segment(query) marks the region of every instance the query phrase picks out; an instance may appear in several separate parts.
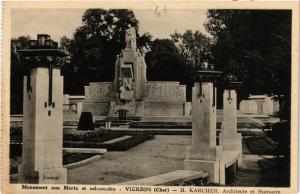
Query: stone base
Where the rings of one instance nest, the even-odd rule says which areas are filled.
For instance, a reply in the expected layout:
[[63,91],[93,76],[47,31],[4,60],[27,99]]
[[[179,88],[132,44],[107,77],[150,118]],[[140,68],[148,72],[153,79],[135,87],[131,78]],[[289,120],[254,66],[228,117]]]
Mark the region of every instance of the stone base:
[[121,124],[117,127],[127,129],[129,128],[129,125],[127,124]]
[[161,101],[163,102],[155,101],[145,101],[144,104],[144,116],[184,116],[185,114],[185,102],[171,102]]
[[200,171],[208,173],[209,181],[216,183],[225,184],[225,165],[223,161],[222,160],[223,155],[222,152],[222,147],[220,146],[213,147],[193,146],[187,146],[186,153],[186,158],[184,161],[184,168],[185,170],[189,170]]
[[221,160],[222,158],[222,148],[221,146],[211,147],[207,147],[207,148],[200,146],[187,146],[186,149],[186,159],[197,160],[203,160],[214,161]]
[[185,159],[184,162],[184,169],[186,170],[201,171],[207,173],[208,173],[208,177],[209,181],[216,183],[225,184],[225,168],[224,164],[220,161],[216,161],[200,160],[195,160]]
[[230,134],[224,134],[220,133],[219,138],[220,144],[225,152],[228,151],[236,151],[240,153],[240,156],[237,163],[242,164],[242,137],[240,133]]
[[18,182],[21,183],[43,184],[66,184],[67,182],[67,169],[65,168],[45,169],[37,171],[31,171],[27,169],[23,169],[21,164],[19,167],[19,175]]

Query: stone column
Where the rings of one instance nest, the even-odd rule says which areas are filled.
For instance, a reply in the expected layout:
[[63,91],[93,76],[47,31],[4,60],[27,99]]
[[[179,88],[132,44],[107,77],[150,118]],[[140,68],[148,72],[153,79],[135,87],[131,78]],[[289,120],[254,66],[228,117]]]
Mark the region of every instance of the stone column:
[[220,144],[223,148],[223,151],[227,152],[230,151],[239,152],[239,159],[238,161],[240,165],[242,162],[242,137],[240,133],[237,133],[237,97],[236,90],[231,88],[229,89],[225,89],[223,95],[223,121],[220,136],[219,135]]
[[184,169],[191,170],[207,172],[209,176],[210,181],[217,183],[223,183],[222,179],[224,179],[225,174],[225,170],[223,169],[222,156],[222,148],[216,145],[216,98],[213,97],[216,96],[216,91],[212,82],[205,82],[201,83],[196,83],[193,88],[192,99],[192,145],[187,147],[186,158],[184,162]]
[[50,51],[39,44],[39,49],[35,49],[34,45],[32,49],[23,50],[19,51],[22,63],[29,69],[27,74],[24,78],[23,109],[23,134],[22,157],[22,163],[19,167],[19,183],[41,183],[45,184],[62,183],[67,183],[67,170],[61,165],[63,164],[62,160],[63,122],[63,78],[61,75],[59,66],[54,66],[54,62],[56,55],[63,54],[54,48]]

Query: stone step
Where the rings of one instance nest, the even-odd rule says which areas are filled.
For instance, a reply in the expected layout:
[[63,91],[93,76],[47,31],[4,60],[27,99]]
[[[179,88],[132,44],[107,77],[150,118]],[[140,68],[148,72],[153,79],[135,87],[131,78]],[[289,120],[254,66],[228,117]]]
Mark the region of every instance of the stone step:
[[116,127],[112,127],[111,130],[114,131],[118,131],[119,133],[130,134],[146,134],[144,133],[159,135],[190,135],[192,134],[192,130],[191,128],[187,129],[177,128],[128,128]]
[[198,179],[203,178],[207,178],[209,174],[198,171],[182,170],[178,170],[171,172],[141,179],[134,180],[120,183],[116,184],[119,185],[148,185],[152,186],[161,185],[173,185],[177,183],[183,182],[187,182],[189,181]]
[[126,119],[121,119],[118,117],[113,117],[109,116],[108,118],[107,116],[105,120],[114,121],[118,121],[122,120],[129,121],[137,121],[141,120],[141,117],[127,116]]
[[112,139],[108,141],[103,142],[103,144],[111,144],[121,141],[131,138],[132,136],[127,135],[125,136],[124,136],[117,138]]
[[63,151],[69,153],[94,153],[101,154],[101,155],[107,152],[107,149],[103,149],[87,148],[63,148]]

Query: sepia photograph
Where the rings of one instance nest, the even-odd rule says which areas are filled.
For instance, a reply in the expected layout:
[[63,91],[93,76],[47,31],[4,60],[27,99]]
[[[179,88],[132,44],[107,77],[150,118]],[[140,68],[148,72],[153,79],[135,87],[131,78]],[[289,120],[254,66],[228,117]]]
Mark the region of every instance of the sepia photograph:
[[2,95],[7,95],[7,128],[4,133],[4,155],[7,151],[7,165],[3,167],[7,173],[2,175],[6,181],[3,190],[9,193],[71,191],[77,192],[122,193],[146,192],[169,193],[256,193],[261,194],[296,193],[298,165],[298,73],[299,37],[299,7],[299,3],[258,6],[225,7],[192,5],[185,7],[178,3],[148,3],[146,7],[124,3],[120,6],[82,3],[75,7],[65,3],[55,8],[53,1],[47,8],[45,1],[40,7],[28,4],[24,7],[5,3],[4,21],[7,25],[5,40],[7,44],[4,68],[8,73],[6,82],[1,81],[9,90]]

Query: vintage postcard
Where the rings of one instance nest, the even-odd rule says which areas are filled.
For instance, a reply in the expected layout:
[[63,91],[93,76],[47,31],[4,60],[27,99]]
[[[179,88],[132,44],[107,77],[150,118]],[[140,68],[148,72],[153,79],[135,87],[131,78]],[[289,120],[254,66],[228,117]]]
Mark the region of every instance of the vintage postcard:
[[297,193],[298,173],[298,100],[299,30],[299,2],[261,2],[141,1],[37,1],[33,2],[7,1],[3,3],[2,103],[2,190],[3,194],[34,193],[161,193],[278,194]]

